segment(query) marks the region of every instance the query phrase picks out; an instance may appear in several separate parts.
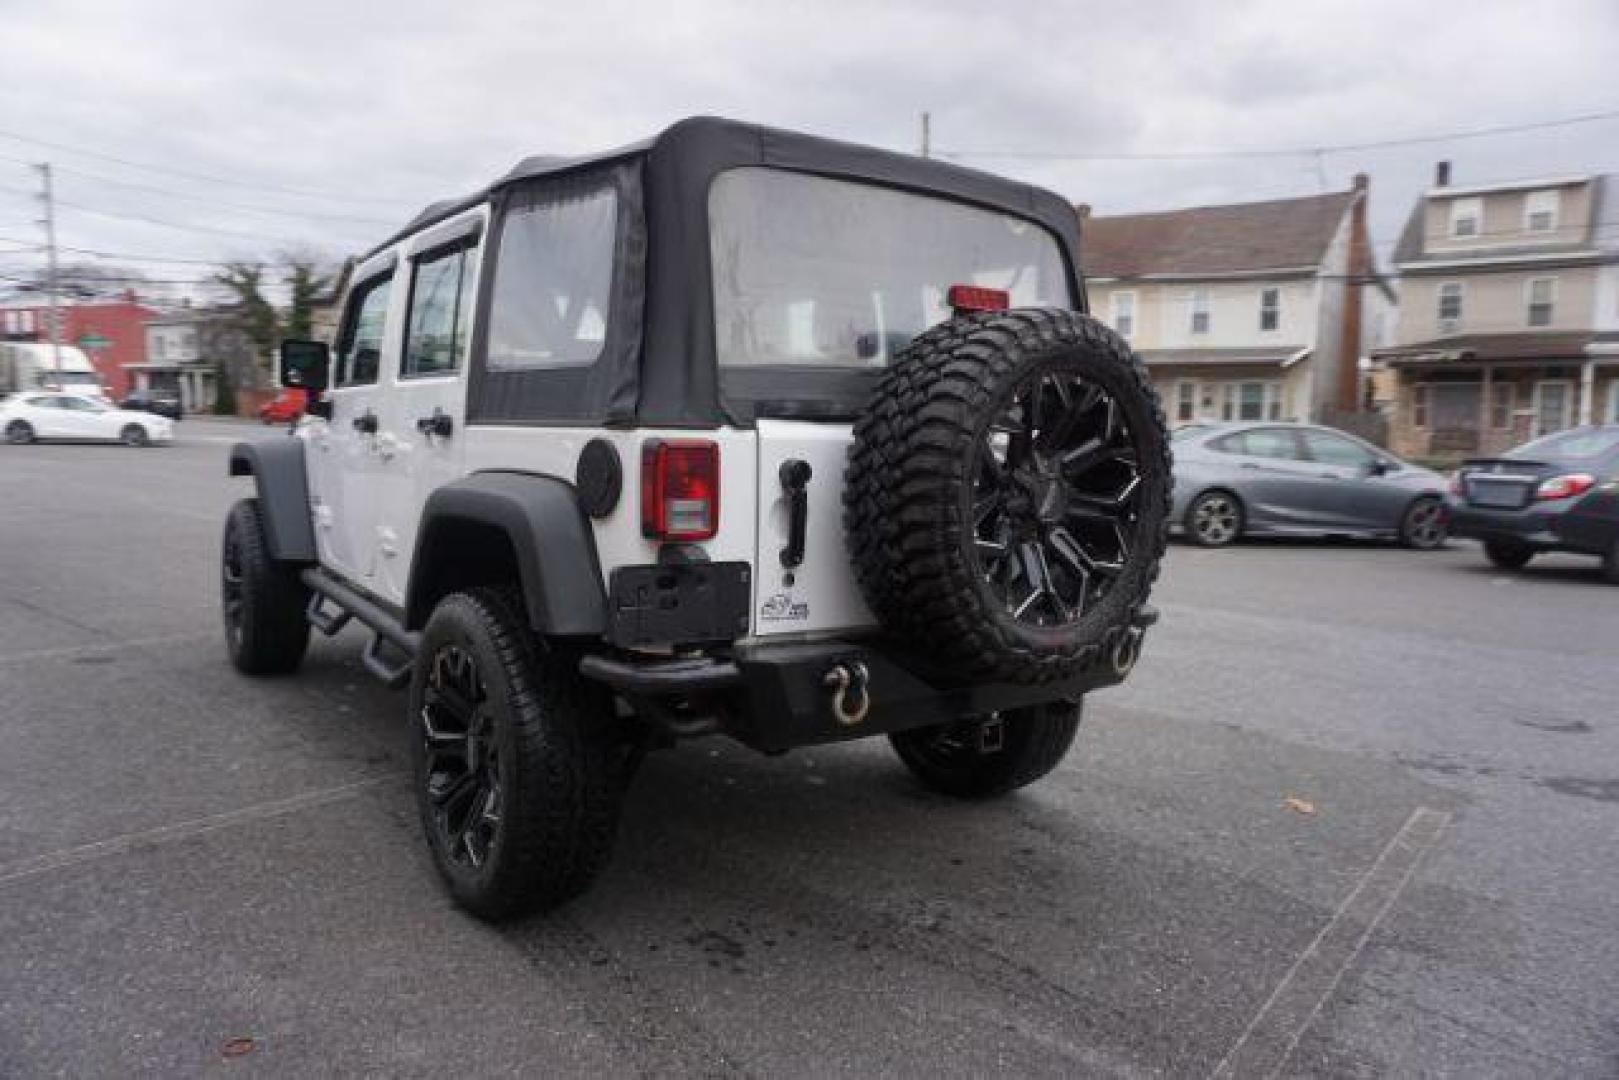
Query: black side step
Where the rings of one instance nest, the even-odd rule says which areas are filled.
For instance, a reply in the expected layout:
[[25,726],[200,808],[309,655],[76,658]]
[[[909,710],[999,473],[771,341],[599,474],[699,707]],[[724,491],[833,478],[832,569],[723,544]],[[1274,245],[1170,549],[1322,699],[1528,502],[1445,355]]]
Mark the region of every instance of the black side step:
[[[393,689],[401,688],[408,680],[414,660],[420,649],[421,634],[405,629],[400,620],[379,603],[331,575],[321,567],[304,569],[300,579],[315,593],[305,614],[310,622],[324,633],[334,634],[352,618],[356,618],[376,634],[361,657],[365,668]],[[381,654],[384,643],[401,656],[391,662]],[[322,605],[328,600],[339,609],[337,615],[326,611]]]

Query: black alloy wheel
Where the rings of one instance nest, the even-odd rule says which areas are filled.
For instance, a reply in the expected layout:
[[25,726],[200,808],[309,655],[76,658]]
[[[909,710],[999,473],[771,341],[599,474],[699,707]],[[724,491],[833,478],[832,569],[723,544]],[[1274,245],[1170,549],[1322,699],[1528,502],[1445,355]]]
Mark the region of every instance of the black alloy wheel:
[[1007,402],[980,433],[969,495],[976,571],[999,604],[1017,621],[1044,629],[1071,626],[1107,594],[1132,555],[1127,537],[1134,533],[1142,482],[1134,441],[1116,401],[1104,389],[1070,370],[1038,371],[1018,384]]
[[1243,509],[1237,498],[1228,492],[1216,490],[1204,493],[1196,498],[1187,511],[1186,529],[1192,540],[1202,547],[1221,547],[1233,543],[1241,534],[1243,526]]
[[6,441],[13,445],[24,445],[32,442],[35,437],[34,431],[29,423],[19,418],[10,422],[5,429]]
[[145,428],[138,424],[128,424],[121,430],[120,439],[126,445],[138,448],[147,446],[149,442],[149,437]]
[[222,543],[220,573],[222,615],[228,653],[237,669],[249,675],[287,674],[298,667],[308,645],[310,627],[305,615],[310,592],[300,579],[298,566],[273,560],[267,549],[262,518],[257,499],[241,499],[228,515]]
[[450,861],[473,872],[487,864],[500,838],[504,786],[494,712],[488,707],[488,693],[474,656],[458,644],[444,644],[432,655],[418,719],[418,733],[425,764],[419,776],[436,845]]
[[1042,778],[1058,765],[1072,745],[1082,718],[1082,702],[1065,700],[993,714],[970,717],[939,725],[891,734],[890,742],[903,763],[919,781],[932,790],[957,798],[983,798],[1004,794]]
[[1445,506],[1442,500],[1432,497],[1423,497],[1413,502],[1407,510],[1401,523],[1400,538],[1405,545],[1417,550],[1433,550],[1443,546],[1448,536],[1448,524]]
[[1483,544],[1484,553],[1491,564],[1503,570],[1518,570],[1527,565],[1535,553],[1531,547],[1518,541],[1508,540],[1486,540]]

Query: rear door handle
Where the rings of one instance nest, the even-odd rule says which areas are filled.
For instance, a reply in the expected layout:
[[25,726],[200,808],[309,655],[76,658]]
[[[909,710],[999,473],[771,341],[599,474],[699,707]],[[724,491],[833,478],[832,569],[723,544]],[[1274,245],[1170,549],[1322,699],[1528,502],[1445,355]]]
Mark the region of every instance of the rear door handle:
[[439,407],[435,407],[432,415],[419,417],[416,422],[417,430],[426,436],[447,439],[452,435],[454,428],[453,418]]
[[375,434],[379,428],[378,419],[374,411],[367,409],[364,413],[354,417],[351,422],[354,429],[366,434]]

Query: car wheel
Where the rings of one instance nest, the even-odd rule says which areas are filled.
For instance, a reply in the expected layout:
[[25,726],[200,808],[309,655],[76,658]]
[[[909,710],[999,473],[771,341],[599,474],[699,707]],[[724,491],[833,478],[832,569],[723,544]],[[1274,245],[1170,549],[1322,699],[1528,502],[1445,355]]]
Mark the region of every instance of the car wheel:
[[549,651],[531,632],[520,597],[508,590],[483,588],[451,594],[438,604],[425,630],[412,677],[409,708],[416,801],[432,857],[455,902],[479,917],[495,920],[553,907],[583,892],[606,864],[614,839],[622,793],[621,758],[611,697],[605,688],[578,675],[576,659]]
[[1062,760],[1074,739],[1081,719],[1082,703],[1063,701],[891,734],[890,741],[901,760],[917,779],[933,791],[959,798],[983,798],[1007,793],[1044,777]]
[[299,577],[296,567],[273,560],[268,553],[258,501],[245,498],[235,505],[228,516],[224,535],[221,570],[221,599],[227,647],[234,666],[248,675],[286,674],[298,668],[308,644],[310,626],[305,615],[310,593]]
[[1234,494],[1221,490],[1206,492],[1194,499],[1187,511],[1185,525],[1188,536],[1200,546],[1211,547],[1227,546],[1241,536],[1244,523],[1244,510],[1241,502]]
[[1517,570],[1523,568],[1533,556],[1534,550],[1521,543],[1499,540],[1484,541],[1484,552],[1489,561],[1498,568],[1509,570]]
[[1433,497],[1423,497],[1413,501],[1404,514],[1400,527],[1400,542],[1406,546],[1418,550],[1433,550],[1443,546],[1448,536],[1448,526],[1443,501]]
[[1619,538],[1616,538],[1605,553],[1602,559],[1602,571],[1605,581],[1610,584],[1619,585]]
[[23,445],[33,442],[35,438],[35,431],[28,422],[20,419],[10,421],[5,430],[5,437],[7,442],[13,445]]
[[139,448],[148,446],[150,441],[149,436],[144,426],[137,424],[128,424],[123,427],[120,433],[120,440],[126,445]]

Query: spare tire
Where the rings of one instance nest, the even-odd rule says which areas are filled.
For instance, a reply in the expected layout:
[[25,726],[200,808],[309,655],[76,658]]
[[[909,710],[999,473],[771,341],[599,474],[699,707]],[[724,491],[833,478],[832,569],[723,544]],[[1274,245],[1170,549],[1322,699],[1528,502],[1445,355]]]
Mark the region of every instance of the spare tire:
[[855,430],[844,495],[846,536],[861,592],[886,631],[920,654],[968,679],[1036,683],[1065,679],[1094,662],[1146,600],[1164,551],[1171,479],[1168,441],[1161,409],[1141,363],[1120,336],[1085,314],[1059,309],[1021,309],[960,317],[923,333],[893,359]]

